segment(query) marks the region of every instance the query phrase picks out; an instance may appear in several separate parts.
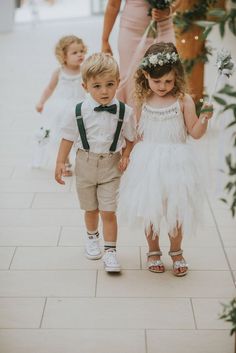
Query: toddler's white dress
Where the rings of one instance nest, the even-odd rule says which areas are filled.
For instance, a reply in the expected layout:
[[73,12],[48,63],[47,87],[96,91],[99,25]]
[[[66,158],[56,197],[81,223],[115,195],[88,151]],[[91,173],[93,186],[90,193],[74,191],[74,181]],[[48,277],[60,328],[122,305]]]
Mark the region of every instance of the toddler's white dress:
[[159,234],[162,217],[165,217],[167,226],[168,233],[173,232],[177,223],[182,226],[183,233],[188,235],[193,233],[198,222],[202,198],[202,194],[199,176],[194,162],[194,158],[190,147],[187,143],[187,133],[182,112],[178,100],[175,103],[167,107],[158,109],[144,104],[141,115],[138,131],[138,135],[141,136],[141,141],[136,144],[133,149],[130,158],[130,162],[127,169],[121,179],[118,201],[118,213],[121,219],[128,221],[132,225],[137,224],[141,220],[148,232],[151,224],[155,233]]
[[40,121],[40,126],[35,136],[35,149],[32,164],[33,167],[50,167],[54,166],[61,138],[61,129],[65,124],[73,109],[75,112],[75,105],[85,99],[85,92],[82,86],[82,79],[81,74],[71,75],[67,73],[62,69],[60,69],[58,82],[55,90],[53,94],[45,104],[41,117],[39,117]]

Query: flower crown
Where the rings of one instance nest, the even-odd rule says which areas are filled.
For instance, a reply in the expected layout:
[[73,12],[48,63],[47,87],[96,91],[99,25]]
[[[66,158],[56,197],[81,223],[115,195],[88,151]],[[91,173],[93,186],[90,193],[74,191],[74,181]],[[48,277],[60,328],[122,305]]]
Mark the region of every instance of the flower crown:
[[173,52],[171,53],[163,51],[164,52],[162,52],[155,54],[150,54],[142,59],[141,63],[140,64],[140,68],[146,70],[144,69],[155,67],[158,65],[161,66],[168,64],[171,64],[175,63],[179,60],[179,56],[177,53]]

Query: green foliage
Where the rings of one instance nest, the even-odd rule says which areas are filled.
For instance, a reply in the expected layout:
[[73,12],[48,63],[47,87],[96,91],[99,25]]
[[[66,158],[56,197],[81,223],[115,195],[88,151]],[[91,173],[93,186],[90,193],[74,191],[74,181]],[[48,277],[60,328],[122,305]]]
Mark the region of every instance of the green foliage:
[[174,18],[174,23],[177,27],[181,29],[182,33],[188,31],[195,21],[199,20],[203,20],[207,18],[207,14],[209,10],[210,6],[214,5],[215,2],[216,4],[216,0],[199,0],[197,4],[196,4],[191,8],[187,10],[186,10],[182,13],[178,12]]
[[225,33],[226,26],[227,24],[229,29],[235,36],[236,34],[236,9],[234,8],[227,11],[222,9],[217,8],[208,11],[208,16],[213,16],[217,19],[214,21],[196,21],[195,23],[201,27],[205,28],[204,29],[202,37],[205,40],[213,28],[213,27],[218,25],[221,38],[223,38]]
[[[229,180],[225,186],[225,190],[228,196],[229,200],[222,199],[222,201],[227,203],[230,207],[233,218],[236,212],[236,163],[233,159],[231,153],[225,157],[227,168],[227,173]],[[233,119],[227,126],[227,128],[233,128],[236,124],[236,104],[232,103],[228,104],[226,99],[221,98],[218,94],[224,95],[230,97],[236,97],[236,92],[233,87],[227,84],[224,88],[217,92],[218,95],[213,96],[214,100],[224,108],[220,112],[220,114],[224,113],[225,111],[230,110],[233,112]],[[233,147],[236,148],[236,132],[233,132],[232,135]]]
[[186,74],[190,74],[191,73],[194,66],[195,65],[200,62],[205,63],[209,61],[208,56],[211,55],[212,55],[212,49],[209,47],[204,47],[201,53],[197,56],[195,58],[182,60],[182,62],[184,66]]
[[229,304],[222,304],[223,306],[223,312],[221,316],[220,315],[220,319],[224,319],[226,322],[230,322],[232,325],[231,332],[230,330],[230,335],[234,335],[232,334],[236,332],[236,296],[235,298],[231,300]]

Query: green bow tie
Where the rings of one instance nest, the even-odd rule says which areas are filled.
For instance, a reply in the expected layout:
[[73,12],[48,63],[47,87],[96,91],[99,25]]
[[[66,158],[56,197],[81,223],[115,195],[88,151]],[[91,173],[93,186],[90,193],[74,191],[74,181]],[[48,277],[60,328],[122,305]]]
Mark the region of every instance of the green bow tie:
[[117,110],[117,106],[118,105],[114,104],[109,106],[104,106],[100,105],[100,106],[94,108],[94,111],[98,112],[105,111],[106,111],[112,114],[116,114]]

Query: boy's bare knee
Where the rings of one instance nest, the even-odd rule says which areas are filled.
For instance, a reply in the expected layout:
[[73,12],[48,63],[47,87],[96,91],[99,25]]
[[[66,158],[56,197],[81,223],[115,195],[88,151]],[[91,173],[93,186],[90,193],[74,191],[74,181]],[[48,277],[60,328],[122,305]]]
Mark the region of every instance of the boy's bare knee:
[[116,220],[116,216],[115,212],[111,211],[100,211],[101,217],[103,221],[108,222],[114,222]]

